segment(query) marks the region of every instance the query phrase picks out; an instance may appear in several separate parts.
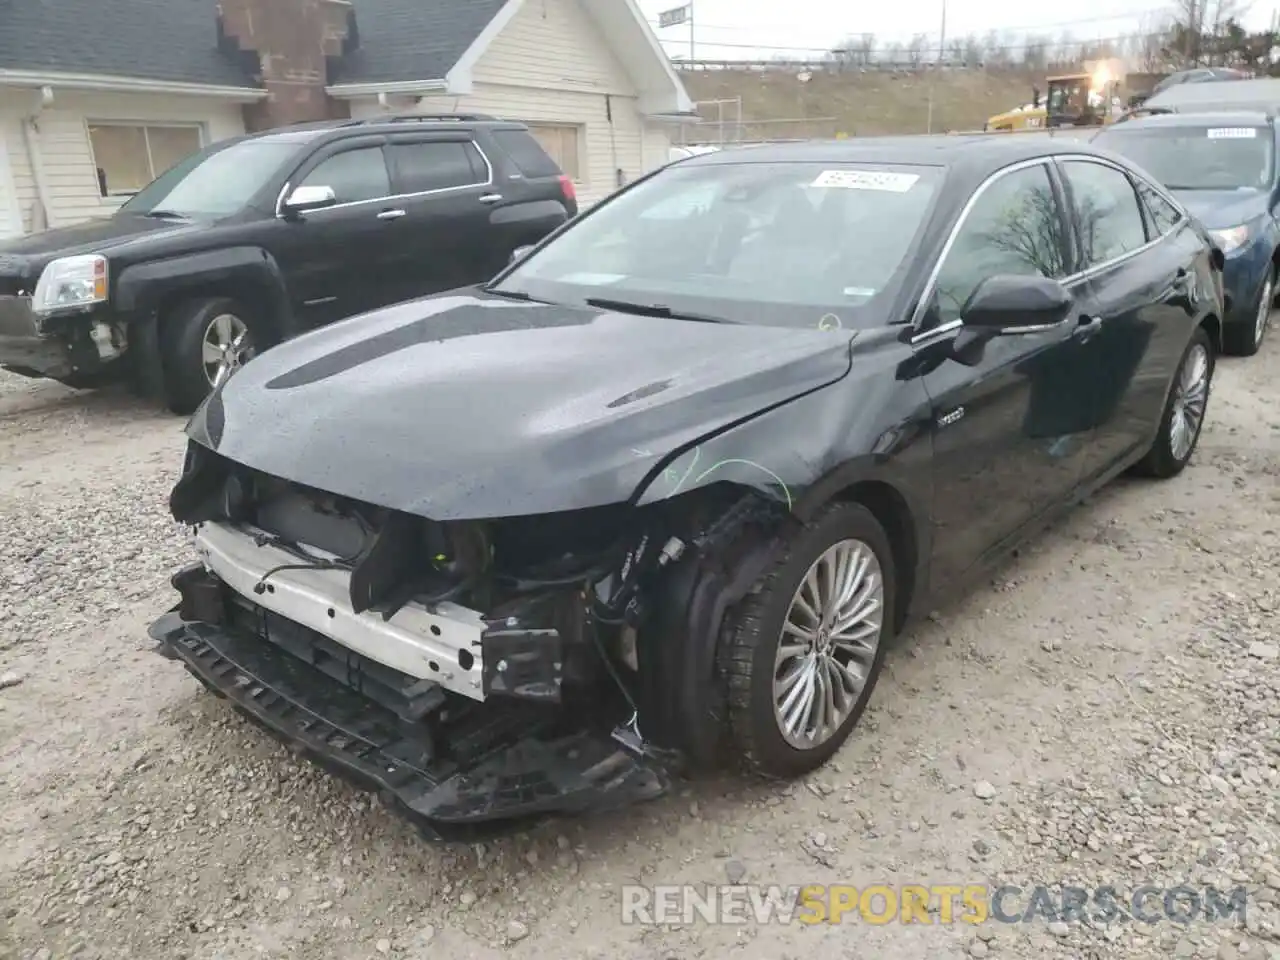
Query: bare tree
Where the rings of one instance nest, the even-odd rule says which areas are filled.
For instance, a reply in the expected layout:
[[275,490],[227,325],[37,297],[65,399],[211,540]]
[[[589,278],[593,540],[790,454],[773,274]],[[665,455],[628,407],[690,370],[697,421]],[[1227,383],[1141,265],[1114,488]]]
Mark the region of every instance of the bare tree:
[[1170,62],[1168,49],[1173,37],[1173,24],[1169,15],[1149,16],[1141,21],[1139,32],[1135,37],[1135,44],[1131,54],[1144,72],[1155,73],[1168,69]]
[[982,58],[984,63],[990,65],[997,65],[1003,62],[1003,53],[999,33],[995,30],[990,30],[982,37],[981,44]]
[[840,65],[865,66],[872,61],[876,43],[876,39],[874,33],[864,33],[849,36],[829,52],[827,59]]
[[857,49],[860,61],[864,65],[870,63],[873,58],[876,45],[876,37],[874,33],[861,33],[857,39]]
[[1048,54],[1050,43],[1049,38],[1041,35],[1028,35],[1023,44],[1020,59],[1029,69],[1039,72],[1046,68],[1048,61]]
[[893,42],[886,45],[883,49],[883,54],[882,59],[889,64],[895,66],[902,64],[904,61],[904,56],[903,45],[898,42]]
[[929,36],[923,32],[912,35],[905,48],[905,54],[910,65],[914,68],[919,68],[929,48]]
[[1053,62],[1060,64],[1074,63],[1080,59],[1080,44],[1070,31],[1063,31],[1060,35],[1053,53]]

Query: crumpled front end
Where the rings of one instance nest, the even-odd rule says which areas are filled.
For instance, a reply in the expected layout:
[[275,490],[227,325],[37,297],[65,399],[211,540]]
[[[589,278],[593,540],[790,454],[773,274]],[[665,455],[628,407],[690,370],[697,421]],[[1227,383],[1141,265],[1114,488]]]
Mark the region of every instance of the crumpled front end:
[[181,602],[151,627],[162,653],[181,661],[201,682],[296,750],[378,792],[434,838],[466,838],[500,824],[553,814],[603,811],[661,795],[685,761],[708,759],[717,747],[719,714],[711,661],[718,620],[786,517],[785,506],[735,484],[710,485],[649,506],[619,504],[562,513],[498,519],[441,522],[336,496],[250,470],[193,443],[185,472],[170,498],[174,517],[193,526],[198,562],[174,575]]

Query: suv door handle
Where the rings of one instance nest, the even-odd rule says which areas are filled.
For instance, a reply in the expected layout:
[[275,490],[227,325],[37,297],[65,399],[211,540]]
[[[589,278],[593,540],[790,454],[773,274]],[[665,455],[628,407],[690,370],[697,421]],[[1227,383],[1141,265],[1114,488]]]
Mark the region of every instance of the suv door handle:
[[406,211],[402,209],[389,209],[381,212],[376,216],[380,220],[393,220],[401,218],[406,215]]
[[501,194],[492,193],[483,195],[478,198],[480,203],[490,204],[497,203],[503,199]]

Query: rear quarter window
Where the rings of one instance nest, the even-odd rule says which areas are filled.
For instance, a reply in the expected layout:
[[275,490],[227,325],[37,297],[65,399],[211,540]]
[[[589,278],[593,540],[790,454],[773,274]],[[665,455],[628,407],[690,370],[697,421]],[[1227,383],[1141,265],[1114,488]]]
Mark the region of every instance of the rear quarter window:
[[523,176],[531,178],[559,177],[562,171],[532,135],[526,130],[502,129],[492,131],[492,136],[495,142],[512,161]]

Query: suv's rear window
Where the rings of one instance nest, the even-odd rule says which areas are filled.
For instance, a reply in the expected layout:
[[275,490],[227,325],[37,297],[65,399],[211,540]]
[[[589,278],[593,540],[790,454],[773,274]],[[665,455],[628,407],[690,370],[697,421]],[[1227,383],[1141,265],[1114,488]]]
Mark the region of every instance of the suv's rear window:
[[511,159],[523,175],[530,178],[557,177],[562,172],[551,157],[546,153],[538,142],[527,130],[501,129],[491,132],[495,141]]

